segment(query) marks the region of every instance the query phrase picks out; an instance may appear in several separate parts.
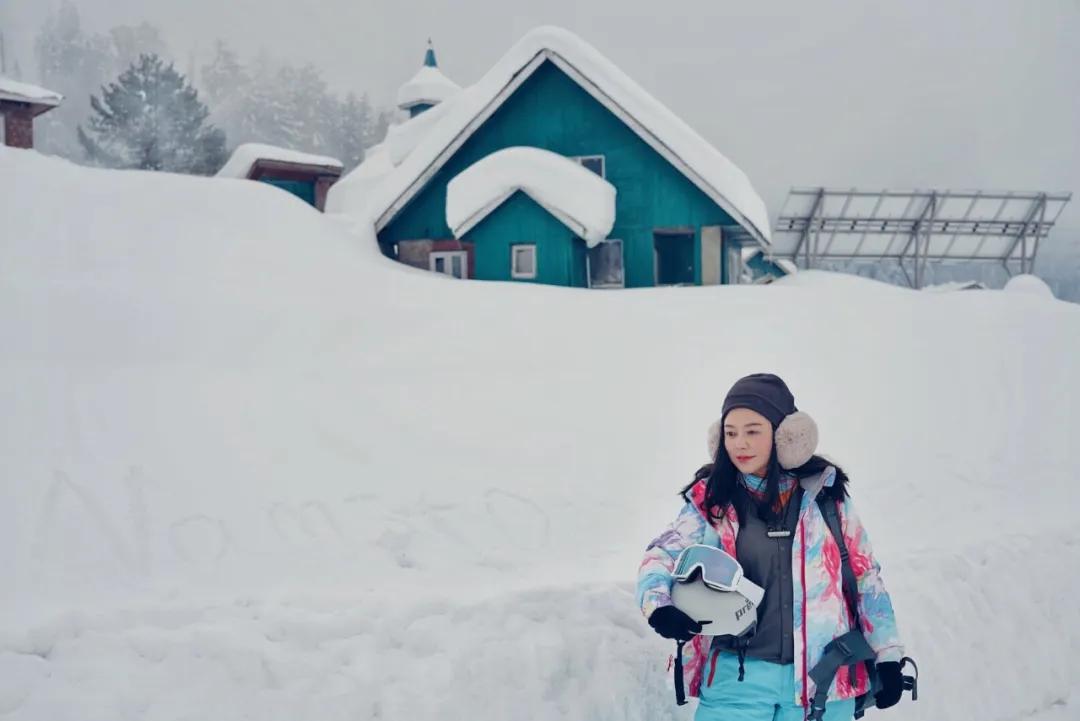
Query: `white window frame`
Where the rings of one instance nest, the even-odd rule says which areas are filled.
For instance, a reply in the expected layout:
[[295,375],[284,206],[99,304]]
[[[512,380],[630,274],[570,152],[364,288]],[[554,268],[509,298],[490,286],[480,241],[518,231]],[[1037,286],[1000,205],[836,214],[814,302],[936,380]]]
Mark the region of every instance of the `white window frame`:
[[591,259],[589,253],[586,251],[586,274],[587,286],[590,288],[604,289],[617,288],[625,288],[625,281],[626,283],[625,247],[622,239],[606,239],[601,243],[606,244],[618,243],[619,247],[619,251],[623,261],[622,266],[622,279],[620,283],[616,284],[604,284],[594,285],[592,280],[591,269]]
[[576,162],[584,167],[584,160],[595,160],[597,159],[601,161],[601,172],[599,177],[606,179],[606,156],[602,154],[592,155],[574,156],[572,159]]
[[[538,257],[536,244],[519,243],[521,244],[511,244],[511,275],[512,279],[530,280],[536,279],[538,274]],[[532,263],[533,271],[530,273],[518,272],[516,269],[517,265],[516,260],[517,253],[524,251],[531,251],[532,255]]]
[[[429,255],[429,271],[436,272],[454,278],[458,278],[452,272],[452,259],[455,257],[460,257],[462,262],[462,279],[468,279],[468,252],[463,250],[461,251],[432,251]],[[451,269],[451,272],[445,272],[436,270],[436,259],[443,258],[446,262],[446,267]]]

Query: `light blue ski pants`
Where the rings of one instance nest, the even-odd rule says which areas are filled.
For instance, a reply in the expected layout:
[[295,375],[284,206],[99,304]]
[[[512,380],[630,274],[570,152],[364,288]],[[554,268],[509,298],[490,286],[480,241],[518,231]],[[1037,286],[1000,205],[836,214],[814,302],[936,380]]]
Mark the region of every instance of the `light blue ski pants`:
[[[700,691],[700,698],[694,721],[803,721],[805,708],[794,703],[795,693],[794,664],[783,665],[750,658],[745,659],[743,682],[738,682],[738,660],[736,655],[729,653],[719,653],[711,685],[708,684],[712,659],[707,661]],[[854,715],[855,700],[828,702],[823,721],[851,721]]]

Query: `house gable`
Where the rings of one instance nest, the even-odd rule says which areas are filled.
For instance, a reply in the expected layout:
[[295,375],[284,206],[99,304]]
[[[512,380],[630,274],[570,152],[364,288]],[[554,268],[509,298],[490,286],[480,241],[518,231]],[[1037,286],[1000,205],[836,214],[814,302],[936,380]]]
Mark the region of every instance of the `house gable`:
[[734,219],[603,104],[550,60],[545,60],[460,146],[431,177],[426,184],[378,234],[385,247],[402,240],[422,238],[451,238],[445,219],[446,184],[458,174],[488,154],[507,147],[524,145],[543,148],[569,157],[604,155],[607,180],[616,187],[616,219],[610,237],[625,241],[627,287],[653,285],[653,229],[663,227],[699,227],[705,225],[735,225]]
[[472,243],[476,251],[475,278],[485,280],[505,280],[511,275],[511,246],[519,244],[532,244],[536,246],[537,277],[530,282],[567,286],[585,286],[584,261],[585,244],[562,223],[524,192],[517,191],[490,213],[464,236],[463,240]]

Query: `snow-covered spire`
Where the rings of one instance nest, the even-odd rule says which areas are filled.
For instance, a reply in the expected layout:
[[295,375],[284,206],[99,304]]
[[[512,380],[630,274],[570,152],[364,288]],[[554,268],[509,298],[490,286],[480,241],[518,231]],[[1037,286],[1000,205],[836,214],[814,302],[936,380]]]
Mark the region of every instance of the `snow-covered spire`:
[[442,73],[438,66],[434,48],[429,38],[422,66],[414,76],[397,91],[397,104],[400,109],[409,111],[411,118],[460,92],[461,88]]

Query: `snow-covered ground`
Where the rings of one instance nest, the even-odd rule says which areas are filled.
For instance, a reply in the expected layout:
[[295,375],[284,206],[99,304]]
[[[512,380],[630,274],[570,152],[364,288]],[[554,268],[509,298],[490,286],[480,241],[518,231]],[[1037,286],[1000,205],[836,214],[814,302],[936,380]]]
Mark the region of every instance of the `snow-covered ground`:
[[887,712],[890,719],[1010,721],[1075,719],[1080,637],[1075,439],[1080,428],[1080,307],[1034,295],[993,291],[927,294],[824,273],[804,273],[766,287],[703,287],[604,292],[451,280],[391,263],[343,223],[264,183],[80,168],[27,151],[0,148],[0,459],[0,720],[212,719],[684,719],[662,677],[669,646],[650,631],[633,604],[632,584],[643,546],[678,509],[677,490],[704,459],[705,434],[731,381],[748,372],[771,369],[785,377],[822,429],[822,447],[848,470],[898,611],[902,632],[921,669],[920,700]]

